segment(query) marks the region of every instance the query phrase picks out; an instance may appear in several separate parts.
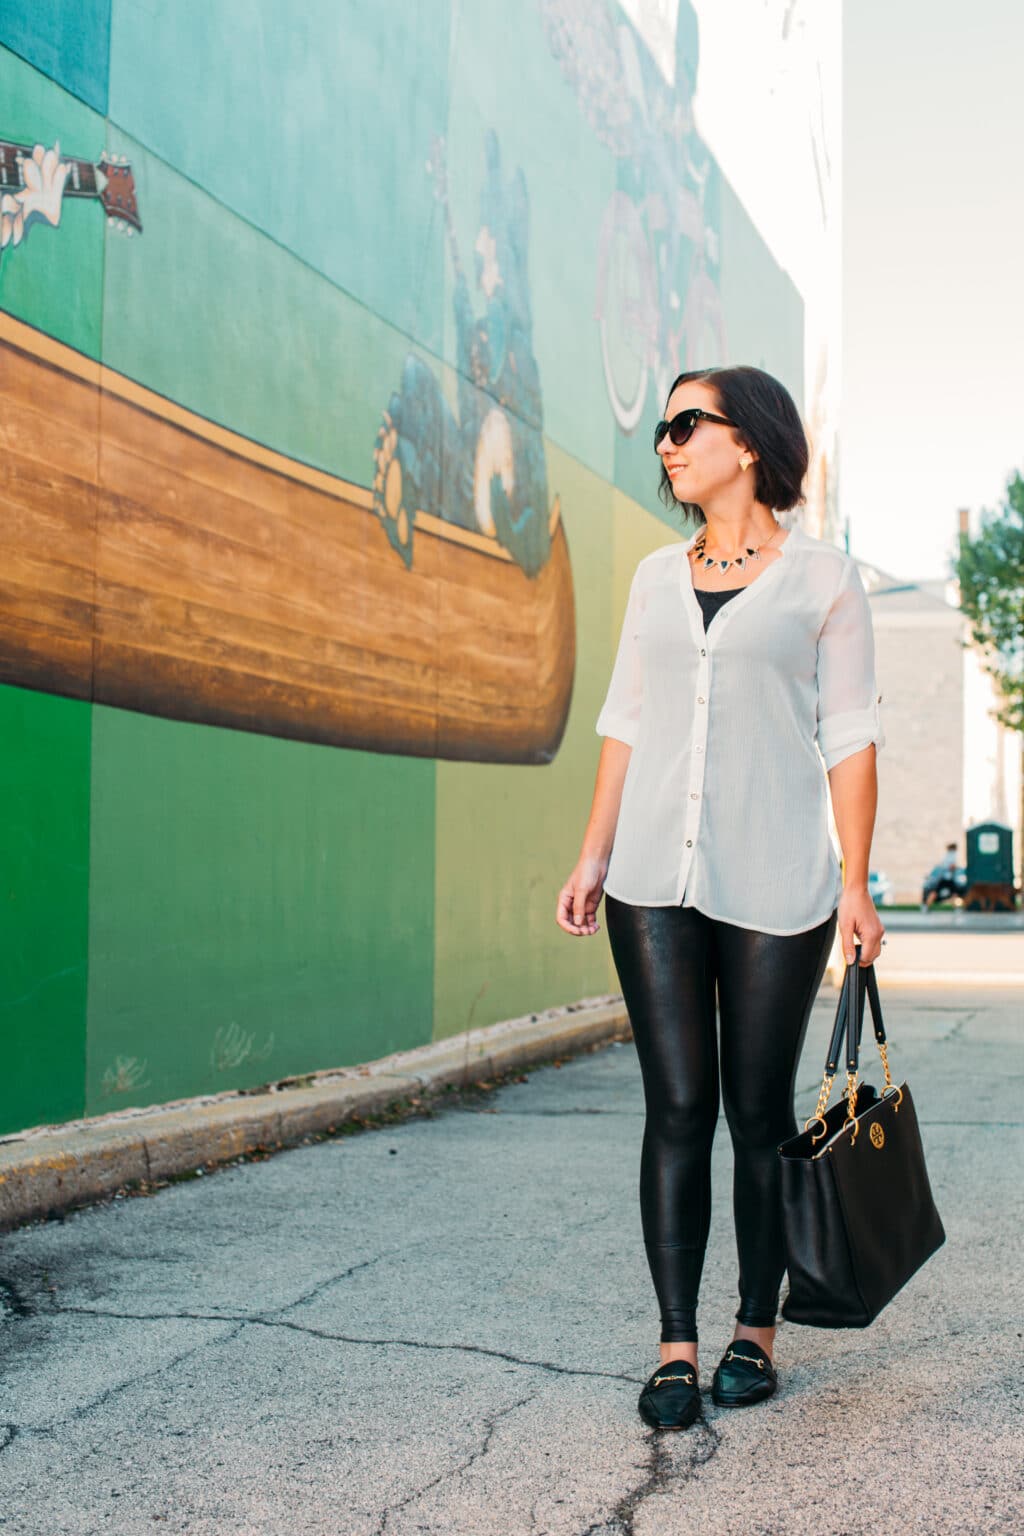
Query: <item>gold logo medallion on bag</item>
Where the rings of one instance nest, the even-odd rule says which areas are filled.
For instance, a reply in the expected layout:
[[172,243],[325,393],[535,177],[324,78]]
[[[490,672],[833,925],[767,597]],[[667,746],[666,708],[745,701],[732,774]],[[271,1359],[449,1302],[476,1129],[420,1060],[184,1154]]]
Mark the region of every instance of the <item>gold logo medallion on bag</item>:
[[874,1121],[871,1125],[869,1135],[872,1143],[876,1148],[880,1148],[884,1145],[885,1136],[883,1127],[880,1122]]

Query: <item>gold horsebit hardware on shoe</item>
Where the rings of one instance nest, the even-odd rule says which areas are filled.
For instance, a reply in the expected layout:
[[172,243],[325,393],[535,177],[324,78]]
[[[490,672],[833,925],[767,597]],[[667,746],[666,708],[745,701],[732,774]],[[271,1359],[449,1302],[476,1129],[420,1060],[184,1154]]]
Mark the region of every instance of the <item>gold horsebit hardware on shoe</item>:
[[692,1372],[684,1375],[659,1375],[655,1377],[653,1385],[657,1386],[664,1382],[671,1381],[682,1381],[692,1384],[694,1379]]
[[726,1356],[726,1360],[738,1359],[757,1365],[759,1369],[764,1370],[764,1361],[759,1358],[751,1357],[741,1354],[729,1349]]

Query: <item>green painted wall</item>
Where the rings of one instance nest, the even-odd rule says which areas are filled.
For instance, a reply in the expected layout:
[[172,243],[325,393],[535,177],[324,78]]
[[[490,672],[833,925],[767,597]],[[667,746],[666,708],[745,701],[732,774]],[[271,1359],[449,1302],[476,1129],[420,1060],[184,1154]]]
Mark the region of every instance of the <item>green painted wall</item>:
[[399,871],[430,871],[434,857],[434,763],[425,760],[346,752],[96,707],[93,720],[89,951],[87,1111],[107,1109],[128,1084],[149,1102],[263,1082],[338,1061],[359,1061],[428,1041],[433,1027],[434,920],[430,901],[413,901]]
[[18,688],[0,687],[0,1039],[3,1045],[3,1071],[0,1075],[0,1125],[5,1129],[72,1118],[84,1114],[88,967],[91,708],[86,704]]
[[[97,160],[103,148],[130,161],[144,228],[133,240],[109,228],[97,202],[64,199],[57,228],[39,219],[0,255],[0,309],[175,402],[301,463],[370,487],[377,430],[410,355],[434,375],[451,409],[461,402],[455,268],[438,191],[436,140],[443,139],[451,220],[476,325],[527,325],[508,345],[539,374],[546,493],[559,498],[572,566],[577,658],[566,729],[553,762],[536,768],[319,746],[0,686],[0,1017],[6,1069],[0,1076],[0,1132],[353,1063],[616,987],[606,940],[573,941],[553,923],[556,892],[576,860],[600,745],[594,729],[636,560],[676,534],[658,498],[649,432],[661,409],[653,372],[635,431],[616,424],[595,317],[603,227],[614,207],[638,210],[679,167],[622,109],[615,28],[625,19],[613,4],[592,8],[599,49],[578,79],[564,43],[574,10],[555,0],[523,0],[510,26],[508,7],[411,0],[386,24],[354,0],[308,0],[288,9],[267,0],[181,0],[173,7],[89,0],[89,46],[71,47],[54,14],[15,0],[0,12],[0,139]],[[704,206],[732,360],[762,363],[801,394],[802,309],[731,190],[710,161]],[[486,223],[496,228],[505,295],[526,271],[529,283],[506,311],[487,303],[473,246]],[[673,102],[632,31],[652,124]],[[683,0],[679,80],[694,72],[692,13]],[[485,144],[493,132],[501,155],[500,194],[486,177]],[[0,417],[1,440],[17,451],[17,430]],[[14,502],[0,489],[0,537]],[[518,175],[528,203],[513,216]],[[688,246],[675,278],[685,294]]]
[[140,239],[108,238],[103,313],[103,362],[194,411],[291,457],[366,485],[370,477],[372,449],[383,406],[398,379],[410,340],[275,240],[220,204],[123,132],[111,130],[109,145],[131,161],[146,227]]

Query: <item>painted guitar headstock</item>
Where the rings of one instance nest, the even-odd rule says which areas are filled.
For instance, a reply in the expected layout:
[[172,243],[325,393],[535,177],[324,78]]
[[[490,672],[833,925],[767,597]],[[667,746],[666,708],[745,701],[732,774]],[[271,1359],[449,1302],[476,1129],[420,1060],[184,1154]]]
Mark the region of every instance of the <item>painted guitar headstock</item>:
[[102,178],[97,192],[108,219],[131,230],[142,232],[142,226],[136,200],[134,179],[131,168],[125,157],[104,153],[97,166]]

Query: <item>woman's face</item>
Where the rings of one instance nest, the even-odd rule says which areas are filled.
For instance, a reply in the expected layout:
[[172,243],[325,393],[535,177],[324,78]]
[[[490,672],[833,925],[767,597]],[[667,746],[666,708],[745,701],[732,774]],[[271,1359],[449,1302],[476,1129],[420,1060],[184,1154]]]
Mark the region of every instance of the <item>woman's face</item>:
[[[744,474],[738,463],[742,448],[735,428],[699,419],[692,434],[682,446],[675,445],[667,432],[656,449],[669,475],[674,495],[678,501],[702,505]],[[713,389],[702,383],[695,381],[681,384],[670,395],[664,418],[670,422],[676,414],[691,407],[698,407],[717,415],[726,415]]]

